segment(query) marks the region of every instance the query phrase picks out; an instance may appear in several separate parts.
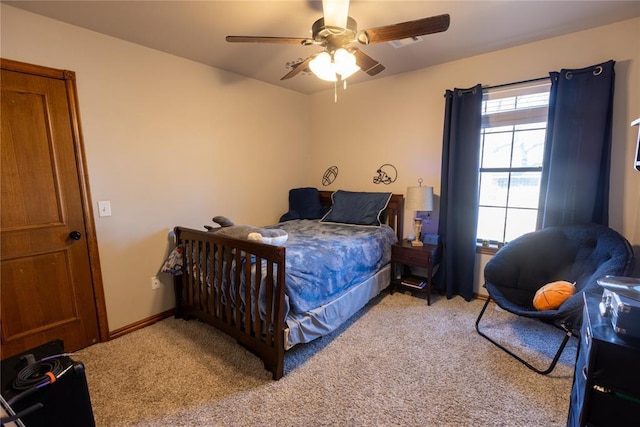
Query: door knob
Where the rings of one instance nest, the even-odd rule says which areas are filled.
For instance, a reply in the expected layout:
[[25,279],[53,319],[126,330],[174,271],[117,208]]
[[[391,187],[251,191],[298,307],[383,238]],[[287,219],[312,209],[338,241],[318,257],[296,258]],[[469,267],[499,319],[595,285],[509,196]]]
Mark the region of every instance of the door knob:
[[69,233],[69,237],[74,240],[80,240],[82,236],[80,232],[78,231],[73,231]]

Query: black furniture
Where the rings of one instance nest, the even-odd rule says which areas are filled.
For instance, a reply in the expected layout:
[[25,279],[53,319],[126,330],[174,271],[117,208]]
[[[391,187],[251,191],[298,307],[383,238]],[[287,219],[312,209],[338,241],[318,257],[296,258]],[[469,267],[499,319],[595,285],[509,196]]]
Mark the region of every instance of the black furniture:
[[[597,283],[597,279],[607,275],[626,276],[631,273],[635,259],[632,247],[626,239],[614,230],[602,225],[587,224],[550,227],[523,235],[503,246],[486,265],[484,271],[485,287],[489,295],[476,321],[476,332],[535,372],[545,375],[553,370],[567,342],[572,335],[579,332],[583,306],[582,293],[602,295],[602,290]],[[503,309],[517,315],[536,319],[553,324],[565,331],[565,336],[549,366],[545,369],[538,369],[481,331],[479,324],[491,299]],[[538,311],[533,306],[533,298],[537,290],[546,284],[557,280],[564,280],[575,284],[575,293],[557,309]]]
[[638,133],[636,150],[636,154],[634,162],[635,169],[639,171],[640,171],[640,118],[638,118],[631,123],[631,126],[638,126]]
[[[2,385],[1,394],[26,427],[94,427],[95,423],[83,364],[73,360],[68,356],[50,357],[64,354],[63,341],[55,340],[1,361],[1,379]],[[49,368],[58,377],[56,382],[37,388],[30,385],[43,383],[42,379]]]
[[598,306],[600,299],[595,295],[584,294],[584,312],[574,376],[567,426],[571,427],[586,426],[614,427],[637,426],[640,413],[640,340],[621,337],[614,332],[610,318],[602,316]]
[[[426,291],[427,304],[430,305],[433,281],[433,273],[434,269],[440,262],[442,252],[440,245],[435,245],[425,244],[421,246],[413,246],[406,238],[392,246],[391,263],[391,269],[392,275],[390,293],[391,294],[399,287],[413,291]],[[416,267],[426,269],[426,277],[413,276],[410,271],[410,267]],[[396,268],[399,264],[402,268],[399,276],[396,275]],[[409,279],[418,279],[416,282]]]

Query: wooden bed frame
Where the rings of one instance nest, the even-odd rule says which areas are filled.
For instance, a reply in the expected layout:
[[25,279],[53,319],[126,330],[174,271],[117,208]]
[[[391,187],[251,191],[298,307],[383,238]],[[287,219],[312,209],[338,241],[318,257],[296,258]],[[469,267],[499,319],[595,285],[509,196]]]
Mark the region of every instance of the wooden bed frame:
[[[284,376],[285,328],[285,274],[286,248],[245,240],[234,239],[213,233],[175,226],[175,244],[184,246],[183,265],[192,269],[174,277],[174,287],[176,303],[175,318],[196,318],[215,327],[234,338],[242,345],[261,358],[266,369],[271,371],[274,381]],[[402,239],[404,197],[400,194],[393,194],[387,208],[387,222],[396,232],[398,239]],[[249,287],[262,281],[267,295],[266,314],[263,320],[259,314],[257,292],[249,292]],[[233,301],[240,301],[240,286],[245,288],[246,300],[243,305],[226,303],[224,295],[234,292]],[[240,274],[234,274],[232,264],[243,266],[244,276],[252,279],[241,285]],[[320,191],[321,205],[331,206],[331,191]],[[252,260],[257,266],[262,262],[266,264],[265,274],[258,268],[252,277],[251,270]],[[226,279],[210,287],[207,278]],[[193,260],[211,260],[203,264]]]

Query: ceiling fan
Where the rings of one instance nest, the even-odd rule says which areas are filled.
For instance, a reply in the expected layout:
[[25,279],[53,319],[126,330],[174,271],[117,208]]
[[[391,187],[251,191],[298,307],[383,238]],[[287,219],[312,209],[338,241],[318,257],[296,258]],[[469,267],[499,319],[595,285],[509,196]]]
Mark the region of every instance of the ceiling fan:
[[450,23],[450,15],[444,14],[406,22],[383,26],[358,31],[356,21],[348,16],[349,0],[322,0],[323,16],[312,24],[312,38],[256,36],[227,36],[225,41],[233,43],[261,43],[294,44],[309,46],[321,46],[325,50],[313,54],[297,64],[294,64],[292,70],[280,79],[285,80],[293,77],[305,69],[310,69],[315,75],[324,80],[333,81],[344,80],[360,69],[372,77],[385,69],[383,65],[356,47],[350,46],[354,43],[365,45],[411,38],[446,31]]

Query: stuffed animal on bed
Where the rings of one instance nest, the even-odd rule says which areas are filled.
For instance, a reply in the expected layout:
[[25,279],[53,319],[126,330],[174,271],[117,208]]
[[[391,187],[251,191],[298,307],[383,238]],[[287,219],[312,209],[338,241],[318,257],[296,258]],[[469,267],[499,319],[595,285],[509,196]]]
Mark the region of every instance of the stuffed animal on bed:
[[238,239],[244,239],[256,241],[277,246],[284,244],[288,238],[288,234],[285,230],[261,228],[247,225],[236,225],[229,219],[223,216],[216,216],[211,220],[221,226],[219,227],[204,226],[209,232],[216,232],[226,236]]

